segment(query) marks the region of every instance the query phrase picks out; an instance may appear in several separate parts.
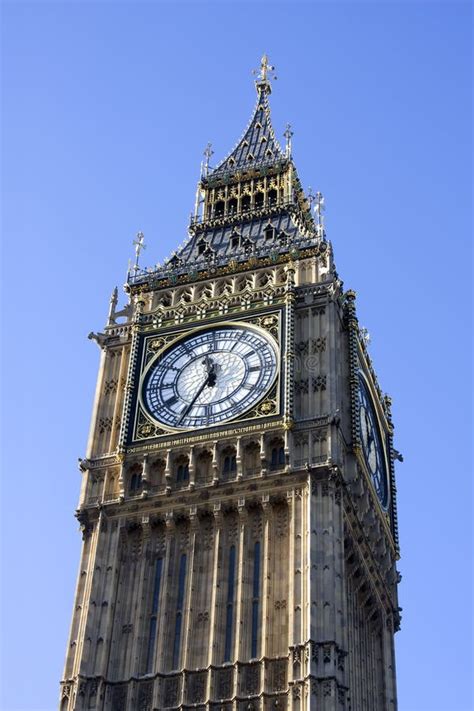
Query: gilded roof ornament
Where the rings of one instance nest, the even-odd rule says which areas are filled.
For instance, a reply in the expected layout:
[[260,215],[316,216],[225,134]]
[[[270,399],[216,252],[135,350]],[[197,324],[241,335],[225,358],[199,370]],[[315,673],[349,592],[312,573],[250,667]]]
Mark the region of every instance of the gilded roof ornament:
[[271,78],[275,80],[278,79],[274,72],[275,68],[274,66],[269,64],[268,57],[265,53],[261,58],[260,68],[253,70],[253,74],[258,75],[257,79],[255,83],[258,93],[263,90],[268,91],[268,93],[271,93],[271,86],[269,80]]

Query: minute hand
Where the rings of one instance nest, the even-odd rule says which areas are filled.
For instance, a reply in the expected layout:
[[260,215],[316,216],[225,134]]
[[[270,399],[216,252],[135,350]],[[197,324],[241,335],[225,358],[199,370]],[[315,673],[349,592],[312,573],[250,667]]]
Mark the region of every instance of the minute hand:
[[191,410],[194,406],[197,400],[206,386],[209,384],[210,379],[210,375],[209,373],[205,380],[196,393],[193,399],[189,405],[185,409],[177,422],[178,426]]

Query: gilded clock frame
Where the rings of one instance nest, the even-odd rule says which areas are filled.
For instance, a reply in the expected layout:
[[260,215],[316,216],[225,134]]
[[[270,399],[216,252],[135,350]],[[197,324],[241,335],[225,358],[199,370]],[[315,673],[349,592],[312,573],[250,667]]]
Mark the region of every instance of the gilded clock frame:
[[[229,427],[235,428],[253,421],[274,421],[282,418],[283,390],[284,385],[283,368],[285,350],[284,335],[284,322],[285,314],[282,305],[268,310],[244,314],[225,319],[210,319],[197,325],[189,323],[152,332],[146,331],[140,334],[140,353],[137,366],[138,386],[135,392],[133,407],[133,414],[130,424],[128,440],[128,446],[134,446],[166,437],[197,435],[205,433],[217,433]],[[271,384],[264,395],[245,412],[223,422],[205,427],[185,429],[167,426],[155,419],[147,410],[143,401],[143,387],[149,371],[155,361],[168,349],[178,344],[182,340],[202,331],[217,328],[237,325],[242,326],[258,333],[271,342],[276,351],[276,364],[275,373]],[[157,342],[156,350],[150,349],[152,342]]]

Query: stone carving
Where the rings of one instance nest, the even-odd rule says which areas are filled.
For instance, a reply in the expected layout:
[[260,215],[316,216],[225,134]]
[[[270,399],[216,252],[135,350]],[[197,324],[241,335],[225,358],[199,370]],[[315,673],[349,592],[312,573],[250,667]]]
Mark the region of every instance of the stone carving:
[[322,684],[322,687],[323,697],[328,697],[332,696],[332,681],[330,680],[324,680]]
[[295,392],[298,393],[308,393],[309,384],[308,379],[302,379],[304,380],[296,381],[294,384]]
[[286,660],[278,660],[271,662],[271,676],[270,674],[271,681],[271,685],[272,691],[282,691],[286,689],[287,683],[287,664]]
[[318,375],[312,379],[312,384],[313,392],[322,391],[326,390],[326,385],[327,379],[325,375]]
[[260,678],[260,669],[259,665],[254,664],[252,665],[248,665],[244,667],[244,693],[251,694],[255,694],[259,692]]
[[112,688],[112,694],[111,711],[126,711],[127,691],[127,685],[119,685]]
[[325,351],[326,347],[326,337],[319,337],[315,339],[312,339],[312,348],[313,352],[320,352],[318,353]]
[[104,394],[107,395],[116,391],[117,390],[117,386],[118,384],[116,379],[113,379],[105,381],[104,388]]
[[227,669],[222,669],[217,672],[217,694],[218,698],[223,699],[231,697],[232,696],[233,668],[229,668]]
[[298,354],[308,354],[309,346],[309,342],[307,341],[301,341],[295,345],[295,348]]
[[112,418],[106,417],[104,418],[100,418],[99,423],[99,433],[102,434],[105,432],[110,432],[112,427],[113,422]]
[[173,707],[178,704],[179,686],[179,677],[175,676],[176,677],[169,677],[164,679],[164,690],[163,695],[164,707]]
[[192,673],[188,674],[187,683],[187,698],[189,703],[198,703],[205,700],[206,692],[206,680],[207,676],[206,672],[200,672],[196,673]]
[[150,711],[151,707],[153,683],[143,683],[139,685],[138,696],[138,711]]

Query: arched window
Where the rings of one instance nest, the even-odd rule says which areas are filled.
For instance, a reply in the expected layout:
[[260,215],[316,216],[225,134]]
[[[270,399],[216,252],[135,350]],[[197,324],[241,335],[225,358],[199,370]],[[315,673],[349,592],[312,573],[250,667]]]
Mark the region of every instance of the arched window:
[[277,190],[275,189],[271,189],[268,193],[268,203],[271,207],[271,205],[275,205],[277,201]]
[[249,195],[244,195],[242,199],[242,210],[245,211],[249,210],[251,205],[251,199]]
[[224,654],[224,662],[230,662],[232,654],[233,621],[234,598],[235,582],[235,563],[236,555],[235,546],[231,546],[229,553],[229,562],[228,579],[227,594],[226,617],[225,649]]
[[238,203],[237,198],[231,198],[228,203],[228,213],[231,215],[236,213],[237,211]]
[[180,658],[180,651],[181,633],[184,599],[186,571],[186,554],[182,554],[180,559],[178,585],[178,591],[176,611],[175,628],[173,647],[172,668],[178,670]]

